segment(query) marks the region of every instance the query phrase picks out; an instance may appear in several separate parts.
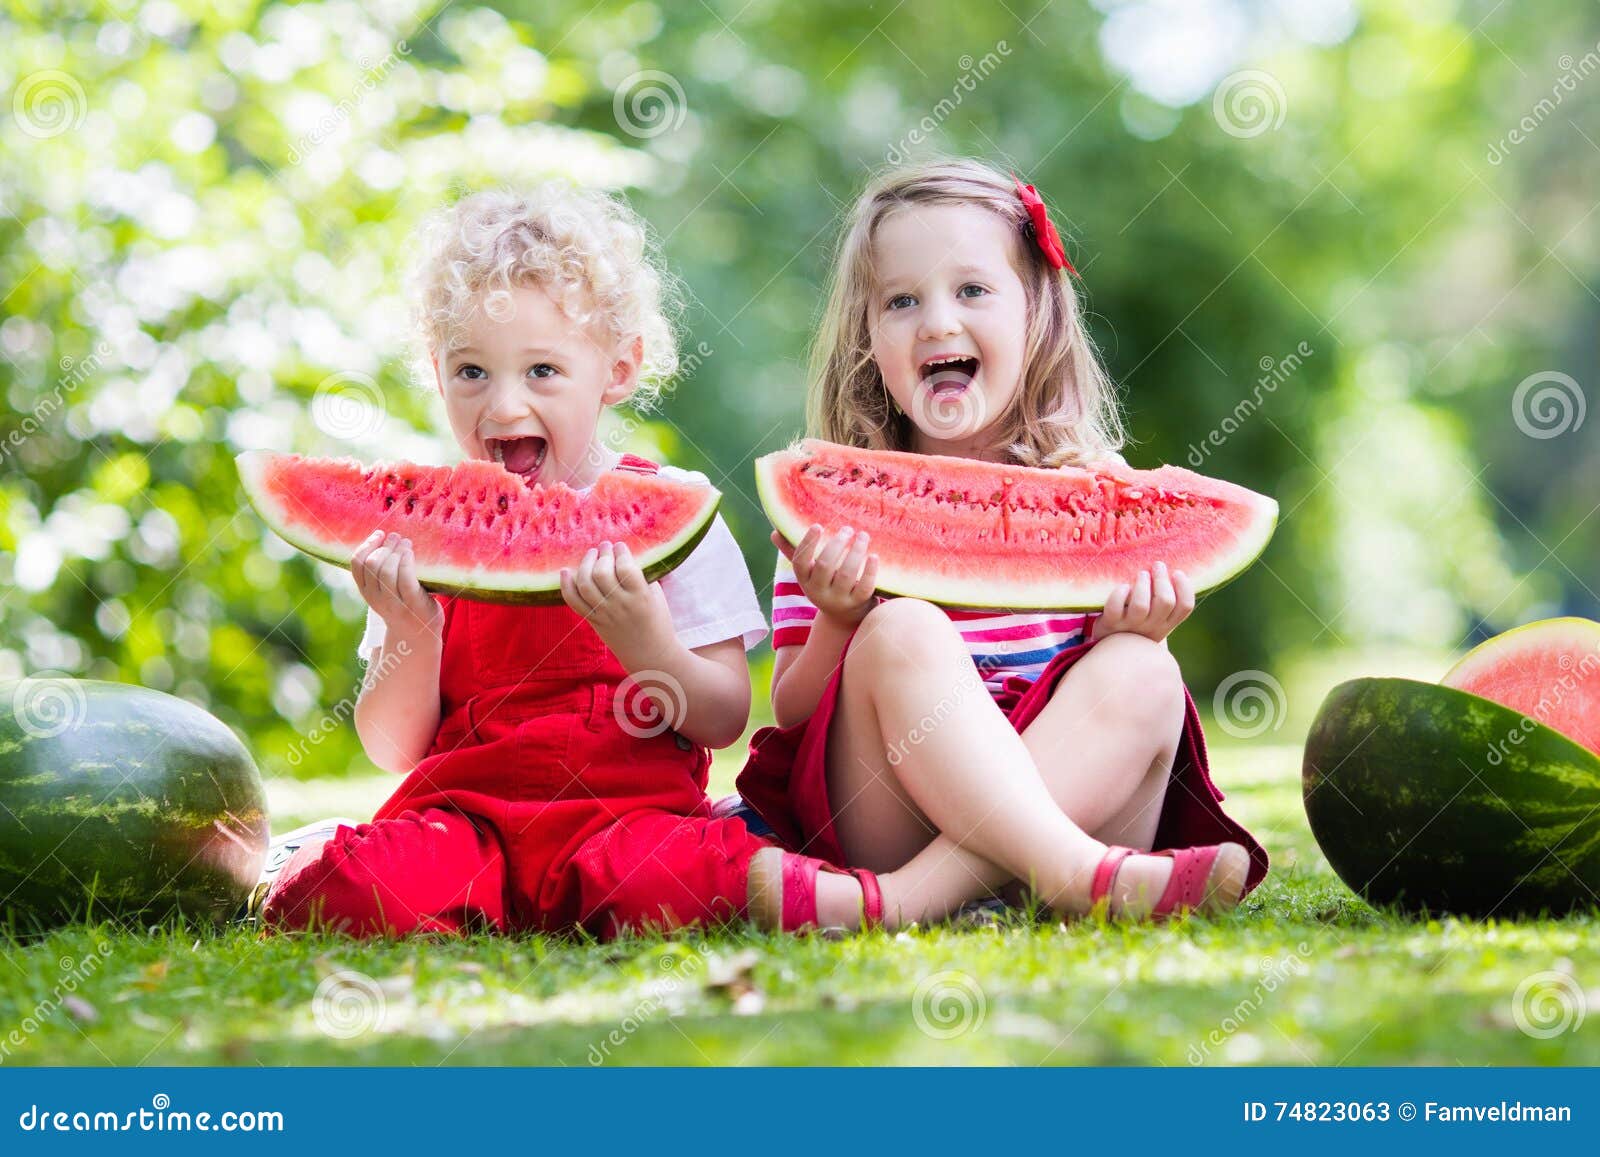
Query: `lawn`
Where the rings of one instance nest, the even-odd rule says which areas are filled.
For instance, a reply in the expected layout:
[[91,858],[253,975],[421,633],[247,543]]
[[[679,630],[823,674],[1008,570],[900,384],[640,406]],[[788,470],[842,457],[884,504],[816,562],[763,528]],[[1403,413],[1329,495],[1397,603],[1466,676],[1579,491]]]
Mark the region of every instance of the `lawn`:
[[[241,928],[219,934],[169,929],[144,937],[80,927],[28,944],[0,944],[0,1063],[9,1064],[951,1064],[1600,1064],[1600,1018],[1580,1018],[1600,971],[1600,930],[1594,917],[1538,922],[1412,921],[1376,912],[1355,898],[1332,873],[1310,836],[1299,801],[1299,748],[1255,743],[1214,746],[1213,769],[1235,812],[1270,848],[1274,871],[1238,910],[1224,918],[1150,927],[1032,922],[1020,913],[989,923],[839,939],[770,937],[741,932],[598,945],[534,938],[372,943],[323,936],[262,941]],[[269,786],[279,824],[370,811],[392,780],[353,780],[324,786],[280,781]],[[733,769],[725,752],[716,769],[724,787]]]

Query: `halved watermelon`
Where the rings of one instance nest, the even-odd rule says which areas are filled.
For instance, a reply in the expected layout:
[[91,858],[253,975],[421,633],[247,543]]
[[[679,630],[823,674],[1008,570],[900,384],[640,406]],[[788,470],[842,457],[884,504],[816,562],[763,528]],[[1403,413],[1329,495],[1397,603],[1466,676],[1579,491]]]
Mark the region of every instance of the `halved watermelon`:
[[1407,910],[1501,916],[1593,909],[1600,889],[1600,758],[1555,730],[1495,702],[1455,688],[1400,678],[1358,678],[1333,687],[1318,711],[1305,743],[1302,781],[1305,811],[1315,839],[1339,877],[1372,904],[1395,904]]
[[1146,472],[1115,464],[1090,470],[1026,468],[952,457],[859,449],[808,439],[797,447],[758,458],[755,471],[761,500],[776,530],[795,543],[813,522],[831,530],[846,526],[867,531],[879,560],[878,590],[957,607],[1023,610],[1100,609],[1113,589],[1159,561],[1186,573],[1198,591],[1217,587],[1242,571],[1260,554],[1275,528],[1278,507],[1274,499],[1170,465]]
[[522,604],[561,603],[559,574],[601,541],[626,544],[648,579],[660,578],[684,560],[709,529],[721,497],[715,488],[633,471],[610,470],[590,490],[530,485],[492,461],[470,460],[449,468],[395,462],[368,467],[352,459],[312,458],[266,451],[246,451],[235,458],[247,497],[270,527],[289,543],[317,558],[348,568],[356,549],[374,530],[392,531],[412,540],[419,581],[425,588],[491,602]]
[[1536,720],[1600,754],[1600,623],[1573,616],[1539,621],[1499,634],[1474,648],[1446,674],[1440,683],[1490,699]]

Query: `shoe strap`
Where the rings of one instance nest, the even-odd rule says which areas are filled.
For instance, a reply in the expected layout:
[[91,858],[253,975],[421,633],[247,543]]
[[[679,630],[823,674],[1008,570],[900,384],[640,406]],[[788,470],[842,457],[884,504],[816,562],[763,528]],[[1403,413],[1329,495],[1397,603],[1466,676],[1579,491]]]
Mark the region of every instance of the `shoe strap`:
[[881,887],[875,873],[865,869],[851,869],[850,872],[860,883],[863,895],[863,911],[862,930],[881,926],[884,922],[884,911]]
[[1216,845],[1165,850],[1154,854],[1172,856],[1173,864],[1166,887],[1151,916],[1157,917],[1170,915],[1179,904],[1192,909],[1199,908],[1205,897],[1207,881],[1220,848]]
[[1116,874],[1121,864],[1136,849],[1117,845],[1109,845],[1105,854],[1097,865],[1092,879],[1090,898],[1091,906],[1108,895]]
[[782,897],[781,928],[785,931],[795,931],[818,924],[816,878],[820,862],[814,858],[784,851],[782,862]]

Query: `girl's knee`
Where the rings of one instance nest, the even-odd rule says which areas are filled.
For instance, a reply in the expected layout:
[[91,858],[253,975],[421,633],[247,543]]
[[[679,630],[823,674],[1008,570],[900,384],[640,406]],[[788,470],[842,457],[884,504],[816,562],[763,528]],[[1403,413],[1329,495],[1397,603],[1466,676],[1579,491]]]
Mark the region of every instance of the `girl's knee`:
[[1094,658],[1095,685],[1102,686],[1119,706],[1132,708],[1156,717],[1165,718],[1182,710],[1185,703],[1185,691],[1181,670],[1175,658],[1166,646],[1145,636],[1128,632],[1117,632],[1097,642],[1084,661]]
[[968,661],[968,656],[958,631],[945,613],[932,603],[917,598],[897,597],[881,602],[864,619],[851,642],[846,658],[847,664],[907,664],[923,667],[949,655]]

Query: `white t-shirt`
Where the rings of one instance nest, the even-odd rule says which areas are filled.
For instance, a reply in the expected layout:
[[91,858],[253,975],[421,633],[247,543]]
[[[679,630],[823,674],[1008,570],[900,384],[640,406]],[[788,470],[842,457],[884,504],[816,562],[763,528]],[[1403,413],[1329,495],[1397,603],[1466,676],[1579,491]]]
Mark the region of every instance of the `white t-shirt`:
[[[678,640],[689,650],[732,638],[741,638],[746,652],[758,645],[767,635],[768,627],[742,554],[720,513],[687,559],[659,580]],[[358,656],[367,664],[383,642],[386,623],[369,608],[365,632],[358,646]],[[659,468],[662,478],[705,484],[710,481],[704,474],[664,464]]]

